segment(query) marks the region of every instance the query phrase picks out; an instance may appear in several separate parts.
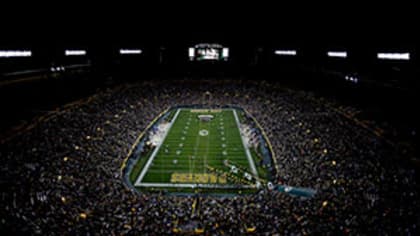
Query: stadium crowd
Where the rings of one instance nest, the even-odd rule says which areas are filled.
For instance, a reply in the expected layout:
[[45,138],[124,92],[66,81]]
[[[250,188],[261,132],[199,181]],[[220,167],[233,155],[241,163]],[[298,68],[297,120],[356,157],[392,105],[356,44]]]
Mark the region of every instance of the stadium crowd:
[[[384,235],[416,235],[420,221],[416,174],[413,168],[402,159],[396,149],[379,137],[325,105],[325,101],[305,92],[287,90],[269,82],[233,81],[147,81],[105,90],[86,100],[58,111],[29,130],[2,144],[1,151],[0,230],[16,234],[66,235],[119,235],[123,234],[144,235],[165,235],[181,231],[193,222],[208,235],[234,235],[252,233],[260,235],[305,235],[309,234],[332,235],[346,234],[353,235],[365,234]],[[280,184],[313,188],[317,191],[315,198],[305,199],[265,189],[254,194],[231,196],[195,195],[187,196],[178,196],[161,193],[139,193],[123,183],[120,169],[123,161],[139,133],[162,111],[171,106],[210,103],[214,107],[229,104],[238,105],[248,110],[260,123],[272,144],[278,169],[276,180]]]

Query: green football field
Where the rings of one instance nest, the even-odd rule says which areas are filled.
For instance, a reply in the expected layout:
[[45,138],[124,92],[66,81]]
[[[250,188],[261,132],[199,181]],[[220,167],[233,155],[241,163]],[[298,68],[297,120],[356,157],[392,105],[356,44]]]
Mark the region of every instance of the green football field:
[[[233,180],[241,180],[246,172],[256,178],[258,174],[252,155],[241,136],[239,128],[240,123],[238,111],[233,109],[221,109],[217,110],[201,109],[176,109],[166,131],[162,137],[163,141],[157,145],[148,157],[134,184],[137,187],[189,187],[222,188],[232,186],[238,187],[238,181]],[[208,121],[200,120],[199,116],[208,115],[213,117]],[[250,187],[252,181],[245,181],[240,183],[245,187]],[[228,160],[229,165],[226,165],[226,160]],[[232,172],[232,168],[237,169]]]

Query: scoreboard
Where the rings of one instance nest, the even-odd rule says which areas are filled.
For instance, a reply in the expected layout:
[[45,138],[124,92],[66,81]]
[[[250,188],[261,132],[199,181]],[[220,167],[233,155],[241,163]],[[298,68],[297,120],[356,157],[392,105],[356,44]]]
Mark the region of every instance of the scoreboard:
[[210,44],[205,43],[201,44],[198,44],[193,47],[189,47],[189,55],[190,61],[204,61],[208,60],[217,61],[227,61],[229,57],[229,48],[223,47],[222,45],[218,44]]

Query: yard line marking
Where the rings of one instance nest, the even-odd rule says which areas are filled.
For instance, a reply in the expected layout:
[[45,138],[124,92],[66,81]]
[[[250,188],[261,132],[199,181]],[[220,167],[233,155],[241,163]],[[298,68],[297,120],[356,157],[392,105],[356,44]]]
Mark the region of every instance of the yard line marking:
[[[207,157],[209,153],[210,139],[210,138],[208,135],[207,137],[203,137],[207,139],[206,145],[204,157],[204,162],[206,166],[207,164]],[[208,127],[205,127],[209,130],[211,130],[212,123],[208,123],[208,125],[207,123]],[[206,171],[204,168],[203,173],[203,174],[207,172]]]

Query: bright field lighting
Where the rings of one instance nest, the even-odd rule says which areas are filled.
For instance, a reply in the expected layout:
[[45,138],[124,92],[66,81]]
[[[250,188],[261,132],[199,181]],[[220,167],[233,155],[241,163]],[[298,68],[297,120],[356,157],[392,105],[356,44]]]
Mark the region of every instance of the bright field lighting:
[[223,48],[222,53],[222,57],[227,58],[229,55],[229,49],[227,48]]
[[410,53],[378,53],[377,56],[378,59],[391,60],[410,60]]
[[193,48],[189,48],[189,57],[192,57],[192,59],[195,55],[195,49]]
[[120,54],[141,54],[142,52],[142,50],[138,49],[120,49]]
[[24,50],[25,51],[18,51],[7,50],[3,51],[0,51],[0,57],[6,58],[11,57],[28,57],[32,56],[32,53],[33,52]]
[[65,55],[68,56],[77,56],[86,55],[86,50],[65,50]]
[[343,51],[329,51],[328,53],[327,51],[327,55],[330,57],[334,57],[345,58],[347,57],[347,52]]
[[297,54],[296,50],[277,50],[276,49],[275,54],[280,55],[284,55],[295,56]]

